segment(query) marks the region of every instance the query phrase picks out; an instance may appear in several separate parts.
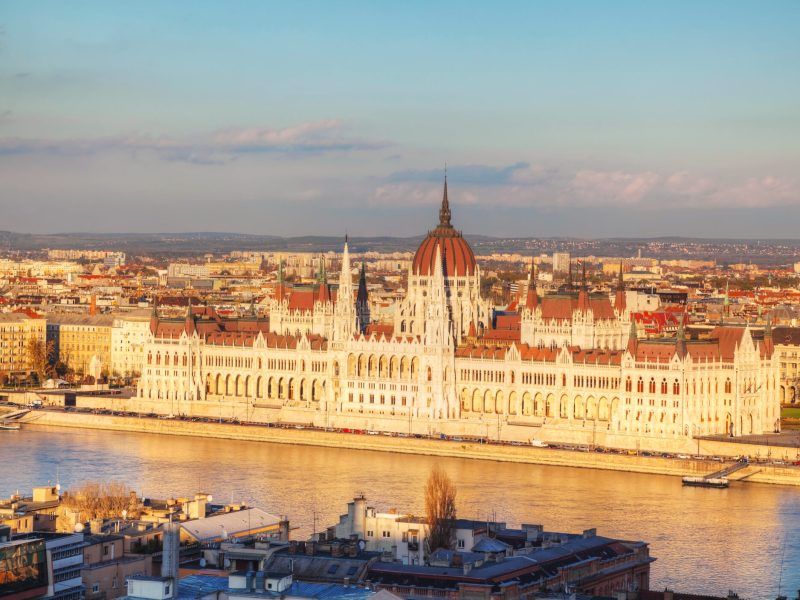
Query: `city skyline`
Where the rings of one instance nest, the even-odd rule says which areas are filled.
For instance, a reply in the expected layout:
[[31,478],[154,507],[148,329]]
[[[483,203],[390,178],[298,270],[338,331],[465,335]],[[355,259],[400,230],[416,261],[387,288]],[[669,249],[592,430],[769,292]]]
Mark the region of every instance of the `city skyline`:
[[469,233],[502,236],[628,237],[674,235],[709,237],[792,238],[800,204],[795,167],[800,157],[800,118],[796,3],[681,3],[665,6],[520,3],[466,7],[453,3],[405,5],[400,9],[355,3],[283,5],[239,2],[223,10],[212,3],[111,5],[88,2],[69,10],[56,3],[9,2],[0,16],[0,177],[4,181],[2,229],[22,232],[217,231],[285,235],[418,235],[433,226],[446,161],[455,226]]

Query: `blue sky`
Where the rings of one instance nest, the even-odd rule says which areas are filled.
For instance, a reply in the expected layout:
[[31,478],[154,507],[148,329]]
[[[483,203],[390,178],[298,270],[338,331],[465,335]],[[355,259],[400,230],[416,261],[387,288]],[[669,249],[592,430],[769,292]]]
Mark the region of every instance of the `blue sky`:
[[0,228],[21,231],[165,231],[214,230],[272,234],[412,235],[423,232],[434,223],[444,165],[447,161],[454,223],[467,232],[497,235],[795,237],[800,207],[800,8],[799,2],[324,2],[48,2],[4,0],[0,10]]

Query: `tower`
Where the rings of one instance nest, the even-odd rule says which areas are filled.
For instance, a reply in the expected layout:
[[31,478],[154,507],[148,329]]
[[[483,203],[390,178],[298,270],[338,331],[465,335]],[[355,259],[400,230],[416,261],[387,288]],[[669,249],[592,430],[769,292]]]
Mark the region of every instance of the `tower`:
[[356,308],[358,323],[358,328],[360,332],[365,334],[370,321],[370,314],[368,294],[366,284],[365,263],[362,258],[356,302]]
[[353,291],[351,275],[351,265],[348,244],[346,237],[343,251],[340,277],[334,316],[334,338],[339,341],[350,339],[356,331],[356,320],[357,316],[353,300]]

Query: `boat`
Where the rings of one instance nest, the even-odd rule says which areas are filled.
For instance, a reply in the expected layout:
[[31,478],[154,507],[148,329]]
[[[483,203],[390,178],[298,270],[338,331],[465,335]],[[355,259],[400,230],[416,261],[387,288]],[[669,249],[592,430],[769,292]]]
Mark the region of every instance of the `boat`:
[[21,426],[19,424],[13,423],[4,422],[0,422],[0,430],[11,430],[13,431],[20,430]]
[[682,484],[685,486],[704,487],[715,488],[727,488],[729,484],[728,479],[724,477],[709,478],[698,476],[686,476],[682,478]]

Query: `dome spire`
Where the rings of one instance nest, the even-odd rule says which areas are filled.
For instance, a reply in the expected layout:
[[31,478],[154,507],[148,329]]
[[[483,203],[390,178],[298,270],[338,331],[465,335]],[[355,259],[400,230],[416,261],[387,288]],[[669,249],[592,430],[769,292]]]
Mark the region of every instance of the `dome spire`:
[[451,227],[451,213],[448,200],[447,177],[447,169],[445,164],[444,184],[442,204],[439,213],[440,218],[439,227]]

